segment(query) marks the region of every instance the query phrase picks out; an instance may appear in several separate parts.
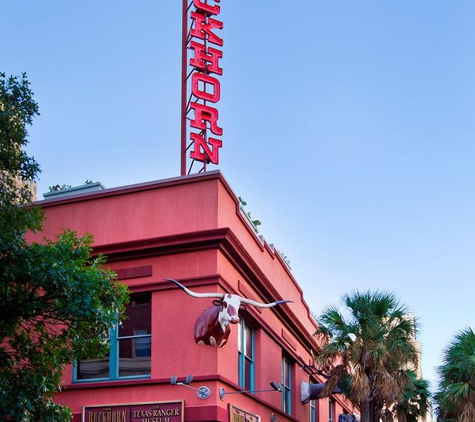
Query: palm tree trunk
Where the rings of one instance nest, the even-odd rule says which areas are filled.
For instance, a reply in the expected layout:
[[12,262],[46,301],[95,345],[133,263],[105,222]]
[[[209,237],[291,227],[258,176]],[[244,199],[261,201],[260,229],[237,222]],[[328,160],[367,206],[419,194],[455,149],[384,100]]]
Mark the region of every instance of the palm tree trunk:
[[380,420],[382,408],[382,404],[381,400],[379,396],[375,397],[369,401],[369,421],[372,422],[379,422]]
[[370,418],[370,422],[379,422],[379,418],[377,417],[376,404],[376,403],[374,398],[372,401],[371,399],[369,406]]
[[369,401],[367,400],[360,402],[360,407],[361,417],[360,422],[371,422],[370,419],[370,408]]

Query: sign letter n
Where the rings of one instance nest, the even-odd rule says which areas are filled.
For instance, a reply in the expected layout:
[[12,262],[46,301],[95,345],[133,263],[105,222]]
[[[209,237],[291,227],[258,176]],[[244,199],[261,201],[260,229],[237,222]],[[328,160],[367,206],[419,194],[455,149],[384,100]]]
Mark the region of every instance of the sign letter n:
[[200,135],[195,133],[191,133],[190,136],[193,141],[193,151],[190,152],[190,158],[203,162],[218,164],[219,162],[219,149],[222,145],[222,141],[214,138],[209,138],[208,142]]

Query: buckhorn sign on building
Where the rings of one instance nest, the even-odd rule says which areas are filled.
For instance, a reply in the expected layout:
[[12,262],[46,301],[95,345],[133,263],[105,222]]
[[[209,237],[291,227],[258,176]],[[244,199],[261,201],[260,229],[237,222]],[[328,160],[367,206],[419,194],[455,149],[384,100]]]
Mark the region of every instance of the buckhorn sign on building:
[[282,255],[258,233],[222,173],[218,171],[204,171],[209,163],[218,164],[223,132],[219,122],[218,106],[221,89],[222,28],[220,0],[183,0],[183,27],[181,177],[109,189],[98,183],[95,190],[71,189],[50,193],[40,204],[46,217],[42,233],[30,234],[29,241],[43,241],[44,237],[52,239],[66,226],[83,236],[86,232],[94,234],[93,252],[107,255],[108,265],[129,288],[131,295],[124,320],[109,332],[110,352],[101,358],[80,361],[64,369],[62,390],[55,395],[56,402],[71,407],[75,422],[297,422],[335,422],[352,418],[353,409],[336,390],[331,398],[318,399],[324,378],[311,361],[317,346],[313,335],[317,327],[300,288]]

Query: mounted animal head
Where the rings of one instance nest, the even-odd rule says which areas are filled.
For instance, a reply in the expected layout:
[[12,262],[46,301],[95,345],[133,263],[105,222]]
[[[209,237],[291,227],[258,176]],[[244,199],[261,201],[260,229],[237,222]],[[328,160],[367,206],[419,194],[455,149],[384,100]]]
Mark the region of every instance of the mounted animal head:
[[175,280],[166,278],[165,280],[172,282],[183,290],[187,294],[195,298],[215,298],[212,303],[216,306],[206,309],[198,318],[195,325],[195,342],[199,344],[213,345],[216,347],[224,347],[230,332],[229,324],[237,324],[240,320],[238,311],[246,305],[250,305],[263,308],[268,308],[292,301],[288,300],[277,301],[270,303],[263,303],[244,298],[238,295],[222,293],[198,293],[190,290]]

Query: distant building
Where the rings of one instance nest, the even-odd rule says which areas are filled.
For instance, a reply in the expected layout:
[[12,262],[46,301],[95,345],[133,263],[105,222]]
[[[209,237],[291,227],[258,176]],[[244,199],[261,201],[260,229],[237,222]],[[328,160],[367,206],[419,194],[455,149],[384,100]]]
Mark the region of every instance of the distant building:
[[[76,191],[69,195],[51,195],[39,202],[46,215],[43,232],[31,238],[40,242],[43,237],[53,238],[66,226],[82,234],[89,232],[94,235],[94,252],[106,254],[109,266],[130,289],[131,301],[127,308],[128,319],[110,333],[111,353],[101,359],[83,361],[64,369],[64,389],[55,396],[56,401],[73,409],[74,421],[101,422],[139,421],[144,422],[202,422],[206,421],[235,422],[336,422],[350,419],[355,410],[341,394],[303,404],[301,384],[325,382],[312,365],[312,354],[317,347],[313,334],[317,328],[303,295],[286,262],[274,247],[258,234],[223,175],[217,171],[87,193]],[[246,299],[266,303],[289,299],[293,302],[262,309],[249,304],[239,310],[240,322],[232,325],[227,343],[224,348],[195,344],[194,323],[204,309],[215,306],[212,298],[193,298],[165,278],[173,278],[196,293],[231,293]]]
[[[12,179],[9,175],[5,173],[0,171],[0,183],[5,184],[8,182],[8,179],[13,180],[14,185],[16,189],[20,190],[25,188],[29,191],[30,199],[33,202],[37,200],[37,186],[36,182],[26,182],[22,181],[18,176]],[[15,201],[16,204],[20,201]]]
[[32,181],[25,182],[23,181],[18,177],[14,179],[15,181],[16,186],[20,189],[22,188],[26,188],[30,193],[31,202],[35,202],[37,199],[37,186],[36,182],[30,182]]
[[[418,379],[422,379],[421,358],[421,351],[420,344],[417,340],[417,336],[414,334],[412,341],[417,352],[417,363],[409,363],[405,365],[404,370],[409,370],[415,373]],[[430,407],[426,415],[420,416],[416,418],[418,422],[432,422],[431,413]],[[415,325],[416,323],[414,315],[411,312],[408,319]],[[403,422],[406,420],[402,421],[396,415],[394,418],[394,422]],[[394,404],[389,409],[394,412]]]
[[[423,378],[421,362],[421,351],[420,342],[416,340],[418,339],[416,335],[414,335],[414,339],[413,340],[418,353],[418,361],[416,366],[414,368],[414,366],[407,368],[412,370],[416,373],[418,378],[421,379]],[[418,418],[418,422],[431,422],[432,420],[431,413],[432,409],[431,408],[427,414],[423,416]],[[411,317],[415,325],[415,318],[413,314],[411,312]]]

